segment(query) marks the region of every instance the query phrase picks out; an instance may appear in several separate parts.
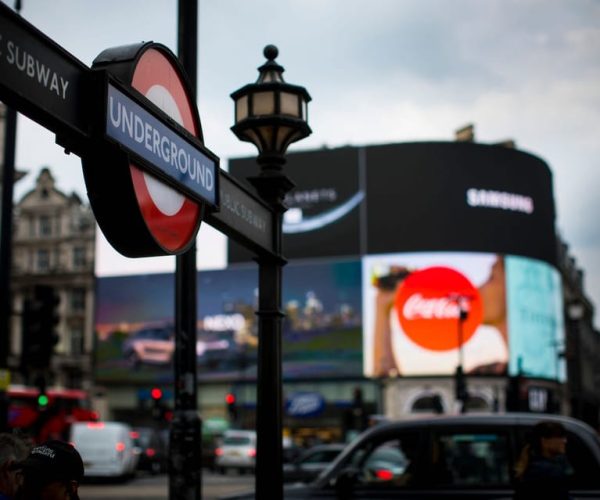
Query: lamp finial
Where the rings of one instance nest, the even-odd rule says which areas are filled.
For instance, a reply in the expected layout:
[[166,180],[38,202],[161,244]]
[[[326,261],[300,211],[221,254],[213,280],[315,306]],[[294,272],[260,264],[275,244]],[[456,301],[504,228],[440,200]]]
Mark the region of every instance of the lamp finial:
[[263,51],[264,56],[270,61],[273,61],[278,55],[278,48],[274,45],[270,44],[266,46],[265,47]]

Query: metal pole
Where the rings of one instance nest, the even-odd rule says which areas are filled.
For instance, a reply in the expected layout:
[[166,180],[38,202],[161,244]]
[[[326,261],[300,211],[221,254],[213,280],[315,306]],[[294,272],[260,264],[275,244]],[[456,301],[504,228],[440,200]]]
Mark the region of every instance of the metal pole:
[[467,409],[466,406],[469,398],[464,371],[464,366],[463,333],[464,323],[468,316],[468,310],[463,307],[463,297],[459,297],[458,300],[459,309],[458,328],[459,358],[459,364],[458,368],[461,387],[461,413],[466,413]]
[[[11,285],[13,214],[13,192],[15,172],[16,135],[17,123],[17,114],[14,108],[6,107],[5,120],[3,160],[1,175],[2,185],[1,189],[0,240],[0,432],[8,431],[8,410],[9,404],[7,391],[11,376],[8,366],[8,358],[10,351],[10,325],[12,314],[12,300]],[[15,9],[18,14],[21,9],[21,0],[16,0]]]
[[[196,248],[195,244],[184,254],[176,257],[175,336],[175,396],[174,415],[171,428],[170,448],[169,499],[174,500],[199,500],[201,496],[201,423],[197,408],[196,323],[196,280],[197,276],[196,263]],[[193,95],[196,96],[197,76],[197,23],[198,7],[197,0],[178,0],[178,55],[191,83]]]
[[13,192],[15,167],[16,134],[17,114],[14,108],[6,107],[4,147],[3,155],[1,215],[0,228],[0,373],[0,432],[8,431],[8,407],[7,386],[10,379],[10,372],[8,368],[9,343],[10,335],[10,324],[12,313],[11,275],[12,253],[13,207]]
[[[259,334],[258,351],[256,428],[257,432],[256,498],[283,499],[282,444],[282,419],[281,326],[281,322],[284,315],[280,308],[281,304],[282,269],[285,261],[261,259],[259,263],[259,309],[257,313],[259,320]],[[281,213],[277,224],[280,228]]]
[[460,310],[459,309],[458,330],[458,335],[459,357],[459,366],[461,367],[461,371],[464,367],[464,362],[463,339],[463,325],[464,319],[462,306],[459,306]]
[[282,270],[287,261],[282,257],[282,221],[286,207],[283,201],[285,195],[294,185],[280,170],[285,161],[284,155],[265,157],[258,156],[258,162],[262,170],[261,175],[248,179],[257,189],[260,196],[268,202],[275,213],[274,228],[274,252],[276,257],[261,256],[258,260],[259,268],[259,309],[257,313],[259,320],[258,360],[257,379],[257,408],[256,413],[257,447],[255,489],[255,498],[260,499],[278,500],[283,498],[282,406],[282,321],[285,315],[281,309],[282,297]]

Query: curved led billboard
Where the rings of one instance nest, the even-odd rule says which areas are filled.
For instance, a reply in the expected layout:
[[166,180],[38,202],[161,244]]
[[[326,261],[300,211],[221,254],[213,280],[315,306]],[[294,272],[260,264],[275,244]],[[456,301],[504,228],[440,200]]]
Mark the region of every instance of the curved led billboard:
[[[289,209],[285,216],[283,231],[285,257],[292,259],[344,256],[357,256],[397,252],[446,251],[486,252],[518,255],[556,264],[555,213],[550,169],[544,161],[533,155],[504,146],[457,142],[419,142],[319,150],[288,154],[285,172],[296,185],[285,200]],[[259,173],[255,159],[230,159],[229,172],[242,181]],[[251,261],[252,255],[232,241],[229,246],[229,262]]]
[[459,362],[467,374],[494,375],[516,374],[553,379],[564,379],[564,367],[560,354],[564,346],[560,273],[547,263],[523,257],[498,254],[437,252],[433,253],[404,253],[367,256],[363,258],[363,342],[365,375],[378,377],[403,376],[448,375],[454,373]]
[[[363,203],[365,198],[364,185],[360,171],[364,157],[357,148],[342,148],[333,150],[325,149],[288,154],[284,169],[285,173],[297,186],[286,195],[285,202],[289,210],[285,213],[282,227],[285,252],[287,258],[359,256],[363,251],[360,232]],[[255,158],[229,160],[229,172],[243,183],[248,178],[259,174]],[[236,242],[229,240],[229,262],[246,262],[252,260],[253,255]]]
[[366,178],[367,208],[366,229],[369,255],[394,252],[449,251],[489,252],[529,257],[556,265],[555,215],[551,173],[545,162],[534,156],[511,148],[470,143],[432,143],[399,144],[366,148],[367,174]]

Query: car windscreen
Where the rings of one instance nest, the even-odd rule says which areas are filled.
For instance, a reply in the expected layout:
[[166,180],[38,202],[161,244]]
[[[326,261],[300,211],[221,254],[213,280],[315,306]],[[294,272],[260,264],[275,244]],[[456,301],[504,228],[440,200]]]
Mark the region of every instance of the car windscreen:
[[475,432],[462,432],[458,430],[437,432],[433,437],[432,446],[432,480],[439,485],[461,487],[476,486],[480,487],[509,486],[511,479],[511,461],[508,434],[499,430]]
[[244,436],[226,436],[223,440],[223,445],[236,446],[241,446],[250,445],[252,440],[248,437]]
[[307,454],[298,461],[303,464],[324,463],[328,463],[333,461],[339,454],[341,450],[335,449],[329,450],[321,450],[314,453]]

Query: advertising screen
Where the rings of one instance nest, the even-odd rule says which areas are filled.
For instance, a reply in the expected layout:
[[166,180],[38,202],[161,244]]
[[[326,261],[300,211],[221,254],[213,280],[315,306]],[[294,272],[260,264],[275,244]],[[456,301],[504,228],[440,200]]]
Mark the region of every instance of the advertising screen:
[[367,148],[367,226],[368,254],[427,251],[460,251],[497,253],[526,256],[556,265],[555,217],[550,169],[541,159],[517,150],[504,147],[469,143],[408,143]]
[[[359,226],[361,203],[364,198],[364,192],[359,183],[359,150],[355,148],[342,148],[333,150],[325,149],[314,151],[289,154],[284,169],[285,173],[297,186],[286,195],[285,203],[289,208],[284,217],[283,226],[283,243],[286,258],[328,257],[333,256],[359,256],[361,252]],[[238,179],[243,180],[258,174],[258,167],[254,159],[234,159],[229,161],[229,172]],[[229,263],[251,261],[252,255],[235,242],[229,241]]]
[[440,252],[391,254],[368,256],[363,259],[363,278],[364,372],[366,376],[386,376],[451,375],[460,362],[466,374],[516,374],[519,370],[526,376],[564,379],[564,368],[559,354],[563,341],[560,278],[557,271],[546,263],[526,258],[483,253],[460,253]]
[[[283,324],[283,378],[357,377],[362,374],[361,299],[361,261],[322,262],[289,265],[284,268],[283,305],[287,316]],[[103,382],[169,383],[173,380],[174,328],[174,276],[169,274],[101,278],[97,279],[96,348],[96,379]],[[222,270],[199,272],[197,280],[197,299],[198,321],[196,351],[199,380],[252,380],[256,379],[258,271],[254,265]]]
[[[283,242],[285,256],[290,259],[426,251],[482,252],[524,256],[556,265],[555,215],[551,173],[547,164],[536,156],[503,146],[455,142],[419,142],[333,149],[288,154],[284,171],[297,185],[285,198],[289,209],[285,216]],[[240,179],[257,174],[258,168],[253,159],[230,160],[230,172]],[[229,262],[251,261],[252,255],[231,242]]]

